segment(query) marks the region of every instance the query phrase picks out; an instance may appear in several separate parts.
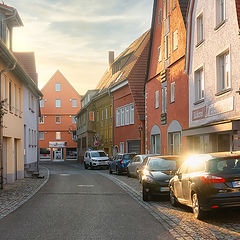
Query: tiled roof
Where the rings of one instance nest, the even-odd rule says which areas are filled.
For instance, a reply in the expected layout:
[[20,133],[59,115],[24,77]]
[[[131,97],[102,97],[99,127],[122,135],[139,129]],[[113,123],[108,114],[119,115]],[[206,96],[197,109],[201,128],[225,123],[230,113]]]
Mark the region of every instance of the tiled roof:
[[13,52],[14,56],[15,56],[19,63],[35,83],[37,86],[38,84],[38,76],[36,71],[35,58],[34,52]]
[[22,26],[23,26],[22,20],[21,19],[19,15],[17,10],[14,8],[2,3],[0,3],[0,9],[6,11],[8,14],[9,16],[9,12],[11,16],[12,15],[15,13],[15,15],[16,13],[15,18],[17,22],[16,22],[12,19],[10,20],[15,22],[15,24]]
[[187,16],[187,12],[188,8],[189,0],[179,0],[180,10],[181,8],[182,16],[186,27]]
[[235,0],[236,4],[237,18],[239,27],[240,29],[240,0]]

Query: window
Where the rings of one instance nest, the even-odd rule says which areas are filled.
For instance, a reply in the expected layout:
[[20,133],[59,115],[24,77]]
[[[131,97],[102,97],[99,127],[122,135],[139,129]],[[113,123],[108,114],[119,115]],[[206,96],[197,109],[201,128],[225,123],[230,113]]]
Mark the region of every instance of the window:
[[61,116],[56,116],[55,118],[56,124],[61,124]]
[[14,109],[14,113],[17,114],[17,97],[16,84],[12,85],[14,86],[13,93],[13,99]]
[[158,15],[158,23],[159,25],[162,24],[162,8],[160,8]]
[[76,124],[76,120],[75,116],[72,116],[72,123],[75,124]]
[[169,35],[166,35],[164,38],[164,56],[165,60],[169,58],[170,56],[170,50],[169,45],[170,47],[169,42]]
[[171,102],[171,103],[175,102],[175,82],[172,82],[171,85],[171,100],[170,98]]
[[39,140],[44,140],[44,132],[39,132]]
[[99,112],[97,112],[97,121],[99,121]]
[[39,117],[39,124],[44,124],[44,116],[40,116],[42,117]]
[[117,127],[121,125],[121,118],[120,113],[120,109],[116,109],[116,125]]
[[5,74],[1,74],[1,89],[2,99],[3,101],[6,97],[6,90],[5,92],[6,86],[5,88],[6,80],[6,75]]
[[161,143],[160,134],[155,134],[157,135],[152,135],[151,138],[151,153],[154,154],[154,153],[157,154],[161,154]]
[[125,107],[125,125],[129,125],[130,121],[130,106],[128,105],[126,106]]
[[196,101],[200,100],[204,98],[204,80],[203,69],[202,69],[195,71],[195,101]]
[[61,85],[58,83],[56,83],[55,87],[57,92],[61,91]]
[[168,16],[169,10],[169,0],[164,0],[163,6],[164,4],[163,9],[163,16],[165,20]]
[[29,130],[29,136],[28,134],[29,142],[29,146],[31,146],[32,137],[31,134],[32,132],[30,128]]
[[161,62],[162,61],[162,57],[161,46],[159,46],[158,51],[158,62]]
[[21,90],[19,87],[19,94],[18,92],[19,96],[19,102],[18,100],[19,108],[19,116],[21,116]]
[[102,110],[102,122],[104,118],[104,110]]
[[78,107],[78,100],[76,99],[72,99],[72,107]]
[[124,142],[120,142],[120,153],[124,153]]
[[203,15],[201,14],[197,19],[197,44],[200,44],[203,40]]
[[176,132],[174,133],[169,133],[169,154],[180,154],[181,150],[181,134],[180,132]]
[[177,50],[178,46],[178,30],[176,30],[173,34],[173,51]]
[[10,80],[9,82],[9,109],[10,113],[12,110],[12,84]]
[[134,104],[131,104],[130,107],[130,124],[134,124]]
[[166,113],[167,111],[167,87],[163,87],[162,90],[162,113]]
[[89,113],[89,121],[94,121],[94,113],[95,112],[91,111]]
[[61,140],[61,132],[56,132],[56,140]]
[[61,107],[61,100],[60,99],[56,99],[56,107],[59,108]]
[[124,107],[122,107],[121,110],[121,126],[124,126],[125,124],[125,116]]
[[105,111],[106,115],[106,119],[108,119],[108,109],[106,107]]
[[44,99],[40,100],[40,108],[43,108],[44,106]]
[[155,91],[155,108],[159,108],[159,91]]
[[216,24],[217,26],[224,22],[225,18],[225,0],[216,0]]
[[221,91],[230,88],[230,57],[229,52],[227,52],[217,57],[217,81],[218,91]]

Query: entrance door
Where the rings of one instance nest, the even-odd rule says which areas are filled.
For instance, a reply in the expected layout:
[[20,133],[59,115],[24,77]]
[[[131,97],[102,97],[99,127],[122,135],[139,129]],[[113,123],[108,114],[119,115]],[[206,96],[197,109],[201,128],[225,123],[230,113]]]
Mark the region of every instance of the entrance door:
[[63,159],[62,152],[62,148],[53,148],[53,160],[56,161],[62,161]]

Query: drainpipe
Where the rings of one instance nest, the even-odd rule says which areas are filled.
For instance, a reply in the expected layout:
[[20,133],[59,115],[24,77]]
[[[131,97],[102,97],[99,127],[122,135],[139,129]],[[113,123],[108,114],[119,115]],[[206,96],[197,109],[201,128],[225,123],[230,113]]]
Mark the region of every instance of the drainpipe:
[[[1,117],[0,122],[0,160],[1,170],[0,168],[1,174],[1,184],[0,188],[3,189],[3,179],[4,181],[3,176],[3,117]],[[14,70],[16,66],[16,62],[15,62],[12,68],[6,68],[0,71],[0,81],[1,81],[3,73],[12,71]],[[2,102],[2,84],[0,84],[0,99]]]
[[37,103],[38,103],[37,112],[36,118],[37,122],[37,171],[39,174],[39,167],[40,155],[39,151],[40,153],[39,144],[39,123],[38,125],[39,117],[40,102],[43,98],[44,97],[39,97]]

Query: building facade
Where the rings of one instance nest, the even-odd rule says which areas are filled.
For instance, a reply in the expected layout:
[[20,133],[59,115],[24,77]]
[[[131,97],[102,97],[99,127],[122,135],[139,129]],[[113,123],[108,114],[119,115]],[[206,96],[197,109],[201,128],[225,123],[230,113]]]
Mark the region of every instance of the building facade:
[[40,102],[41,116],[39,119],[39,138],[40,156],[40,160],[52,160],[56,161],[71,160],[77,160],[77,150],[76,127],[76,121],[75,116],[81,107],[81,97],[78,93],[60,71],[57,71],[46,84],[41,91],[44,95],[43,99]]
[[[0,18],[2,22],[1,27],[1,33],[0,50],[1,54],[0,59],[1,99],[3,101],[1,110],[4,112],[0,129],[0,140],[2,144],[0,151],[1,182],[1,186],[5,183],[13,183],[15,180],[24,178],[24,121],[25,123],[24,114],[25,99],[24,90],[26,86],[35,94],[36,99],[43,94],[38,90],[37,85],[33,80],[31,75],[27,73],[21,63],[14,55],[12,51],[12,37],[13,28],[23,26],[22,22],[17,10],[4,4],[0,4]],[[37,132],[35,127],[35,133],[33,141],[37,143]],[[32,118],[32,122],[36,124],[37,122],[36,118]],[[32,109],[37,111],[36,108]],[[38,159],[34,159],[35,162]]]
[[146,120],[146,126],[145,130],[146,136],[146,144],[145,148],[147,153],[158,153],[163,155],[170,154],[180,154],[183,150],[185,140],[182,136],[182,130],[188,127],[188,77],[185,73],[186,28],[186,15],[188,4],[188,0],[180,1],[176,0],[172,1],[168,0],[156,0],[154,3],[151,33],[151,45],[149,57],[149,62],[148,75],[145,88]]
[[240,109],[239,102],[240,98],[239,91],[239,65],[240,59],[239,50],[240,46],[239,27],[239,1],[229,0],[231,1],[221,0],[210,1],[202,0],[191,0],[189,6],[188,17],[187,22],[188,26],[187,31],[187,52],[186,71],[189,75],[189,128],[184,131],[184,135],[187,136],[189,151],[212,152],[231,151],[240,150]]

